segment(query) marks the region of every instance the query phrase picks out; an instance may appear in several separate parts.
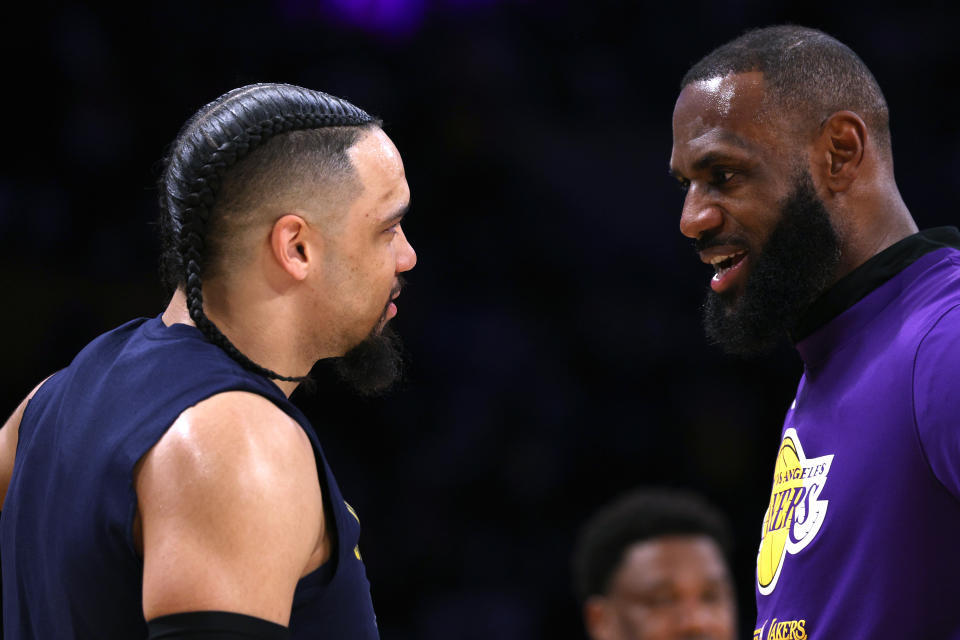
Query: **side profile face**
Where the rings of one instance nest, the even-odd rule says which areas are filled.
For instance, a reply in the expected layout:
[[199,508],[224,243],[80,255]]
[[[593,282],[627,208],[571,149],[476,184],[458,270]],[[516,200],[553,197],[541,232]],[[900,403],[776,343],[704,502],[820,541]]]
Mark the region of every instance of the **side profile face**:
[[694,82],[683,89],[674,108],[671,172],[686,190],[680,221],[681,232],[693,240],[702,261],[715,268],[704,308],[704,322],[708,337],[732,354],[749,355],[766,353],[789,335],[808,306],[835,278],[841,253],[840,240],[828,210],[816,190],[811,172],[811,145],[818,132],[797,133],[799,118],[765,103],[764,76],[758,72],[746,72]]
[[364,135],[348,152],[362,189],[340,220],[326,226],[322,241],[322,269],[317,283],[321,302],[327,309],[326,317],[335,321],[344,351],[358,344],[374,332],[379,332],[398,311],[394,301],[400,290],[400,274],[414,268],[416,255],[401,226],[401,221],[410,203],[410,192],[400,154],[388,136],[378,127]]
[[612,577],[608,593],[603,596],[596,596],[588,601],[586,615],[588,630],[593,640],[734,640],[736,633],[736,605],[731,578],[719,547],[710,537],[700,535],[657,538],[637,543],[627,549],[622,562]]
[[680,224],[681,233],[697,241],[702,261],[715,265],[716,274],[711,283],[712,290],[734,300],[742,293],[753,262],[758,258],[766,241],[779,219],[780,203],[790,193],[797,157],[791,157],[789,141],[784,139],[784,126],[763,111],[764,86],[762,73],[750,72],[695,82],[683,89],[676,103],[673,118],[673,149],[670,164],[671,172],[686,189]]

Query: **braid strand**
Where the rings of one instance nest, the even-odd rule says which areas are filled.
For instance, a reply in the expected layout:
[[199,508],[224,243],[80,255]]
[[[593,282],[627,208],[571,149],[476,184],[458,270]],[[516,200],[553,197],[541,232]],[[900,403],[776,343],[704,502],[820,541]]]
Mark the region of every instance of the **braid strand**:
[[292,131],[317,128],[362,126],[374,122],[373,118],[361,110],[341,100],[326,96],[320,103],[331,112],[302,112],[273,115],[245,128],[209,152],[204,162],[192,172],[195,177],[188,181],[188,192],[181,197],[163,202],[162,208],[170,219],[166,224],[178,230],[180,257],[189,315],[197,327],[210,342],[218,346],[243,367],[262,376],[280,381],[303,382],[311,380],[308,376],[285,376],[256,363],[241,352],[204,313],[201,272],[208,223],[225,172],[255,149],[274,136]]

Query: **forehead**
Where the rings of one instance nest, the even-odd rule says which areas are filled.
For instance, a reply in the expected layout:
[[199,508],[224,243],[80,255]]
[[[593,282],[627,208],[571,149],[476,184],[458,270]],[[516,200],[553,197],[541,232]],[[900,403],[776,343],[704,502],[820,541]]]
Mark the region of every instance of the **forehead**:
[[760,72],[745,72],[693,82],[683,89],[676,103],[673,116],[674,157],[670,161],[674,166],[682,160],[681,155],[702,153],[716,146],[725,146],[737,148],[741,150],[758,152],[777,148],[781,133],[778,121],[764,109],[765,90],[763,76]]
[[717,544],[710,537],[703,535],[662,537],[637,543],[628,548],[614,581],[613,588],[634,591],[639,591],[663,585],[678,584],[693,586],[728,580],[729,576],[723,556]]
[[382,129],[376,128],[367,133],[352,147],[348,150],[348,154],[355,169],[363,190],[356,204],[361,208],[374,213],[381,208],[385,210],[402,206],[409,200],[409,188],[406,180],[404,166],[399,152],[394,144]]
[[381,128],[375,128],[365,133],[347,152],[359,176],[364,183],[370,181],[390,183],[394,183],[405,179],[404,167],[399,152],[393,142]]

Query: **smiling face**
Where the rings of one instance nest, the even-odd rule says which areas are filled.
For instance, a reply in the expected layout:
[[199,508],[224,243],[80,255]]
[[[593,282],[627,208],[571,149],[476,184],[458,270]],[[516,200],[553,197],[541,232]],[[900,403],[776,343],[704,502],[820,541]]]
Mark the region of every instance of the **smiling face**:
[[788,114],[777,113],[764,102],[763,74],[751,72],[691,83],[681,92],[673,115],[674,143],[670,170],[686,189],[680,225],[683,234],[693,239],[702,260],[715,268],[704,312],[708,336],[730,353],[753,354],[767,352],[793,328],[802,312],[834,280],[839,254],[839,240],[825,206],[817,194],[809,171],[809,151],[801,144]]
[[788,147],[785,124],[764,111],[762,73],[750,72],[691,83],[682,91],[676,104],[673,120],[674,143],[670,164],[672,173],[686,189],[680,227],[683,234],[695,240],[702,260],[715,266],[711,289],[733,300],[742,293],[753,261],[757,258],[779,217],[779,204],[790,191],[796,152]]

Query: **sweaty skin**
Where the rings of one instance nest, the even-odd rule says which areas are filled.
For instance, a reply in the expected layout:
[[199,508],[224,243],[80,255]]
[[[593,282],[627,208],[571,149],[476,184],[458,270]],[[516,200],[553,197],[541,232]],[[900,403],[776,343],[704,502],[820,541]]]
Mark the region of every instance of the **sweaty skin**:
[[[401,221],[411,199],[400,154],[382,129],[373,129],[348,150],[362,189],[337,225],[327,225],[321,211],[323,200],[306,200],[261,230],[252,258],[225,276],[204,282],[205,312],[242,353],[269,369],[293,375],[306,375],[318,359],[340,356],[367,337],[378,324],[396,289],[399,274],[414,268],[417,256],[401,228]],[[181,294],[177,293],[164,316],[164,322],[192,324]],[[283,381],[277,383],[289,397],[297,383]]]
[[798,119],[797,115],[773,104],[767,95],[761,72],[744,72],[691,83],[680,92],[673,114],[673,147],[669,170],[687,189],[680,220],[681,233],[697,241],[702,261],[709,263],[721,257],[736,255],[736,265],[711,286],[734,302],[742,291],[752,265],[777,221],[778,203],[788,195],[794,178],[804,169],[810,174],[818,197],[822,200],[841,239],[841,259],[835,277],[840,278],[883,249],[918,230],[896,187],[889,151],[879,146],[862,118],[851,110],[828,114],[819,126]]
[[707,263],[720,257],[736,255],[739,262],[714,290],[736,296],[740,294],[749,275],[751,263],[759,254],[777,220],[780,202],[791,189],[797,155],[784,140],[785,128],[764,112],[764,87],[762,73],[752,72],[692,83],[681,92],[675,107],[673,120],[674,142],[670,165],[671,172],[687,189],[680,220],[681,232],[689,238],[702,241],[701,259]]
[[[156,445],[140,460],[133,477],[139,504],[132,531],[137,549],[144,556],[143,611],[146,619],[188,611],[218,610],[250,615],[283,625],[288,625],[296,582],[329,559],[333,542],[326,523],[314,451],[301,426],[263,396],[244,392],[222,392],[183,411]],[[399,225],[411,198],[398,151],[381,129],[367,132],[348,152],[362,186],[335,232],[326,233],[311,209],[319,203],[307,201],[277,218],[254,243],[254,254],[239,267],[204,282],[205,311],[235,345],[251,359],[277,371],[305,374],[319,358],[342,355],[394,314],[399,275],[415,266],[416,255]],[[22,414],[35,389],[0,430],[0,505],[5,497],[12,473]],[[182,290],[176,291],[162,317],[165,324],[192,324]],[[289,397],[297,383],[278,380],[277,384]]]
[[[144,558],[143,602],[146,619],[182,611],[210,609],[233,611],[287,625],[296,582],[328,559],[332,543],[326,524],[313,449],[299,425],[265,398],[234,392],[217,395],[185,411],[143,460],[136,477]],[[310,201],[279,218],[264,237],[249,267],[220,282],[211,282],[207,313],[241,351],[274,370],[306,372],[321,357],[341,355],[373,330],[396,287],[398,275],[414,267],[417,258],[399,225],[410,198],[400,156],[386,134],[377,129],[365,135],[348,151],[363,188],[335,233],[323,233],[323,225],[311,223]],[[177,297],[163,317],[165,323],[190,322]],[[279,381],[278,385],[289,395],[297,383]]]

